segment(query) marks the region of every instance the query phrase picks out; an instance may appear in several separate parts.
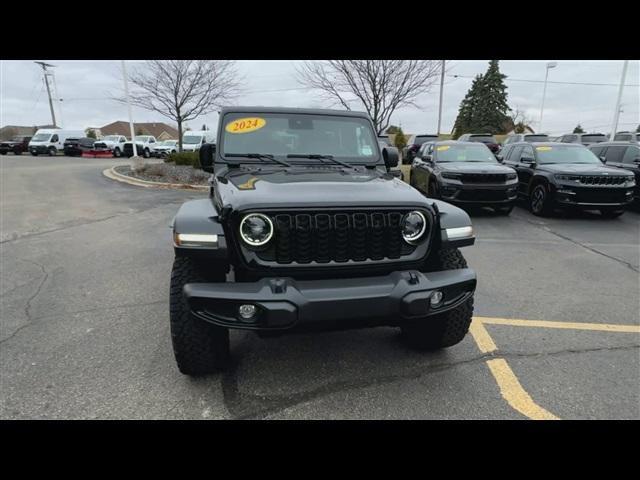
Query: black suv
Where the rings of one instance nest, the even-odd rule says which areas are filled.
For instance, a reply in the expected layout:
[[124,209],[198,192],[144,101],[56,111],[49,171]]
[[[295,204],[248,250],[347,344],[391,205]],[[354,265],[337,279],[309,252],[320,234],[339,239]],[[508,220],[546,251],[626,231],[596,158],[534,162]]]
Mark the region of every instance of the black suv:
[[174,261],[170,289],[170,323],[174,352],[180,372],[194,376],[224,368],[229,357],[229,329],[253,330],[264,336],[294,331],[392,325],[401,327],[405,340],[420,349],[438,349],[459,343],[467,333],[472,317],[476,277],[457,248],[475,243],[470,218],[464,211],[446,203],[427,199],[407,184],[387,174],[387,168],[398,164],[398,152],[393,146],[380,150],[372,122],[366,113],[348,111],[255,107],[230,107],[221,109],[216,144],[204,144],[199,153],[202,167],[211,173],[209,197],[184,202],[173,220]]
[[0,154],[5,156],[8,152],[12,152],[16,155],[20,155],[28,150],[28,145],[32,137],[30,136],[17,136],[12,138],[12,140],[0,142]]
[[490,149],[492,153],[496,154],[500,151],[501,147],[499,143],[496,138],[492,134],[486,133],[481,133],[475,134],[469,133],[461,135],[457,140],[459,141],[472,142],[479,142],[483,143]]
[[461,205],[490,206],[498,213],[509,215],[517,198],[517,175],[514,169],[500,164],[488,147],[481,143],[453,141],[442,141],[423,144],[411,166],[410,185],[432,198],[442,199],[447,202]]
[[85,152],[92,150],[96,141],[95,139],[86,137],[82,138],[68,138],[64,143],[64,155],[69,156],[81,156]]
[[635,175],[635,180],[636,184],[634,194],[634,199],[640,201],[640,145],[628,142],[617,142],[605,142],[590,146],[591,151],[609,166],[620,168],[630,171]]
[[597,209],[606,217],[616,217],[624,212],[624,206],[632,201],[635,182],[633,174],[620,169],[605,166],[600,159],[584,146],[551,142],[541,143],[519,143],[506,146],[501,155],[505,164],[514,167],[518,173],[519,183],[518,194],[528,200],[530,210],[536,215],[547,215],[556,205],[587,210]]
[[423,144],[428,141],[434,141],[438,140],[438,134],[425,134],[423,135],[416,135],[412,143],[407,145],[404,149],[402,163],[405,164],[411,164],[416,154],[422,145]]

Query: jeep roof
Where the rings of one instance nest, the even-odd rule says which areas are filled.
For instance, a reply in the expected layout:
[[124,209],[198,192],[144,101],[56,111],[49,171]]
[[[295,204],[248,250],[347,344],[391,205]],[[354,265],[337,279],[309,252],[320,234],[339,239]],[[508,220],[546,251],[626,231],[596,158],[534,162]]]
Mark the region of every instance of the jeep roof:
[[343,116],[362,117],[370,119],[368,113],[360,111],[355,111],[331,109],[280,107],[272,107],[258,106],[252,107],[242,106],[240,107],[223,107],[219,112],[221,116],[227,113],[240,113],[244,112],[251,113],[292,113],[299,114],[322,115],[334,115]]

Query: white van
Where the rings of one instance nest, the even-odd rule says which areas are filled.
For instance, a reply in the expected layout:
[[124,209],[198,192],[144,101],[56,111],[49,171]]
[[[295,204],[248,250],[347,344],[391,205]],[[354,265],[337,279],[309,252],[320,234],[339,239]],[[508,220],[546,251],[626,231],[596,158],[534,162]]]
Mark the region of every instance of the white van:
[[215,143],[216,137],[216,133],[212,131],[188,131],[183,134],[182,147],[183,151],[198,151],[203,143]]
[[46,129],[39,129],[32,138],[28,145],[28,149],[33,156],[37,156],[39,154],[47,154],[51,156],[57,155],[58,151],[63,151],[65,141],[69,138],[82,138],[86,136],[83,130]]

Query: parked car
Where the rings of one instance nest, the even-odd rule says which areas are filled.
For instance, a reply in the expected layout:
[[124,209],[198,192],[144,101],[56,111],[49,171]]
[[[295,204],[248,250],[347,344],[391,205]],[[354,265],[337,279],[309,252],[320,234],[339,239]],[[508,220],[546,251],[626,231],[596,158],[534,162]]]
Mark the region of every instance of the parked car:
[[635,175],[635,181],[634,200],[640,201],[640,144],[629,142],[617,142],[604,142],[588,147],[591,151],[610,167],[615,167],[627,170],[631,172]]
[[495,137],[491,134],[487,133],[480,133],[476,134],[468,133],[462,135],[457,139],[458,141],[473,142],[480,142],[485,144],[489,148],[492,153],[496,154],[500,151],[501,147],[499,143]]
[[437,134],[425,134],[421,135],[416,135],[410,144],[409,144],[403,149],[402,164],[411,164],[417,152],[422,145],[424,143],[428,141],[435,141],[439,138]]
[[93,150],[96,140],[88,137],[84,137],[82,138],[68,138],[64,143],[63,151],[65,156],[81,156],[84,152],[88,152]]
[[28,144],[32,137],[30,136],[14,136],[11,140],[5,141],[0,142],[0,154],[5,155],[9,152],[19,155],[24,152],[28,150]]
[[518,173],[518,194],[527,201],[531,212],[540,216],[549,214],[555,207],[567,207],[586,210],[599,210],[603,216],[614,218],[624,213],[624,207],[633,200],[635,181],[633,173],[617,168],[607,166],[590,150],[581,145],[562,143],[545,142],[541,143],[517,143],[506,146],[502,153],[504,164],[514,167]]
[[109,149],[115,158],[122,156],[124,148],[124,144],[126,143],[127,139],[124,135],[108,135],[96,141],[94,147],[97,149]]
[[595,143],[604,142],[608,141],[608,137],[601,133],[577,133],[563,135],[560,140],[561,143],[578,143],[583,145],[588,146]]
[[[220,110],[217,145],[204,144],[199,156],[203,170],[213,173],[208,198],[186,201],[172,221],[174,258],[170,283],[170,334],[178,368],[183,374],[202,375],[230,366],[229,329],[253,330],[262,336],[298,332],[391,325],[401,329],[403,339],[416,349],[435,350],[459,344],[468,332],[472,317],[476,277],[458,248],[475,243],[470,217],[464,211],[445,202],[427,199],[408,185],[386,173],[399,162],[397,148],[386,147],[386,155],[377,148],[373,123],[366,112],[260,107],[231,107]],[[281,133],[294,136],[292,150]]]
[[206,130],[207,131],[188,131],[183,134],[182,145],[182,151],[187,152],[192,151],[198,151],[204,143],[215,143],[216,139],[215,132],[210,131]]
[[620,132],[617,132],[614,137],[614,141],[627,141],[635,143],[640,143],[640,133],[636,132],[624,131]]
[[509,134],[503,142],[503,146],[511,143],[524,142],[546,142],[551,140],[547,134]]
[[80,130],[48,129],[39,129],[31,139],[28,145],[31,155],[36,156],[40,154],[47,154],[54,157],[59,152],[63,151],[64,147],[64,142],[69,138],[81,138],[85,135],[84,131]]
[[441,199],[447,202],[459,205],[490,206],[499,214],[508,215],[512,210],[517,197],[517,175],[514,169],[500,164],[493,153],[485,144],[476,142],[446,141],[424,143],[418,152],[411,166],[410,184],[415,188],[431,198]]
[[393,146],[390,139],[388,134],[380,134],[382,135],[378,135],[378,140],[389,146]]
[[178,140],[166,140],[164,141],[158,142],[151,153],[153,157],[164,158],[170,154],[175,153],[179,150]]
[[[136,147],[136,151],[137,155],[146,158],[150,158],[151,154],[158,142],[156,140],[154,136],[143,135],[141,136],[136,136],[135,139]],[[126,141],[123,146],[123,152],[124,156],[128,157],[132,157],[134,154],[133,145],[133,141]]]

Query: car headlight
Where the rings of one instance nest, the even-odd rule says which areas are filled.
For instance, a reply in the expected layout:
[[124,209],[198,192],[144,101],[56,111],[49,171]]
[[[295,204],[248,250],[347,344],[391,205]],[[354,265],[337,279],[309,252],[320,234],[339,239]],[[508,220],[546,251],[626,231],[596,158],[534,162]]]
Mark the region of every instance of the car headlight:
[[508,179],[506,180],[515,180],[517,178],[517,174],[514,172],[512,173],[508,173],[506,178]]
[[442,178],[459,180],[461,178],[461,174],[457,173],[451,173],[445,172],[441,174],[442,176]]
[[403,238],[407,243],[414,244],[422,237],[426,230],[427,224],[425,216],[420,211],[411,211],[404,216],[401,223],[402,233]]
[[567,181],[575,181],[575,177],[570,175],[565,175],[557,174],[553,176],[556,180]]
[[245,216],[240,223],[240,235],[244,242],[252,246],[261,246],[267,243],[272,238],[274,231],[273,224],[270,218],[265,215],[257,213],[253,213]]

